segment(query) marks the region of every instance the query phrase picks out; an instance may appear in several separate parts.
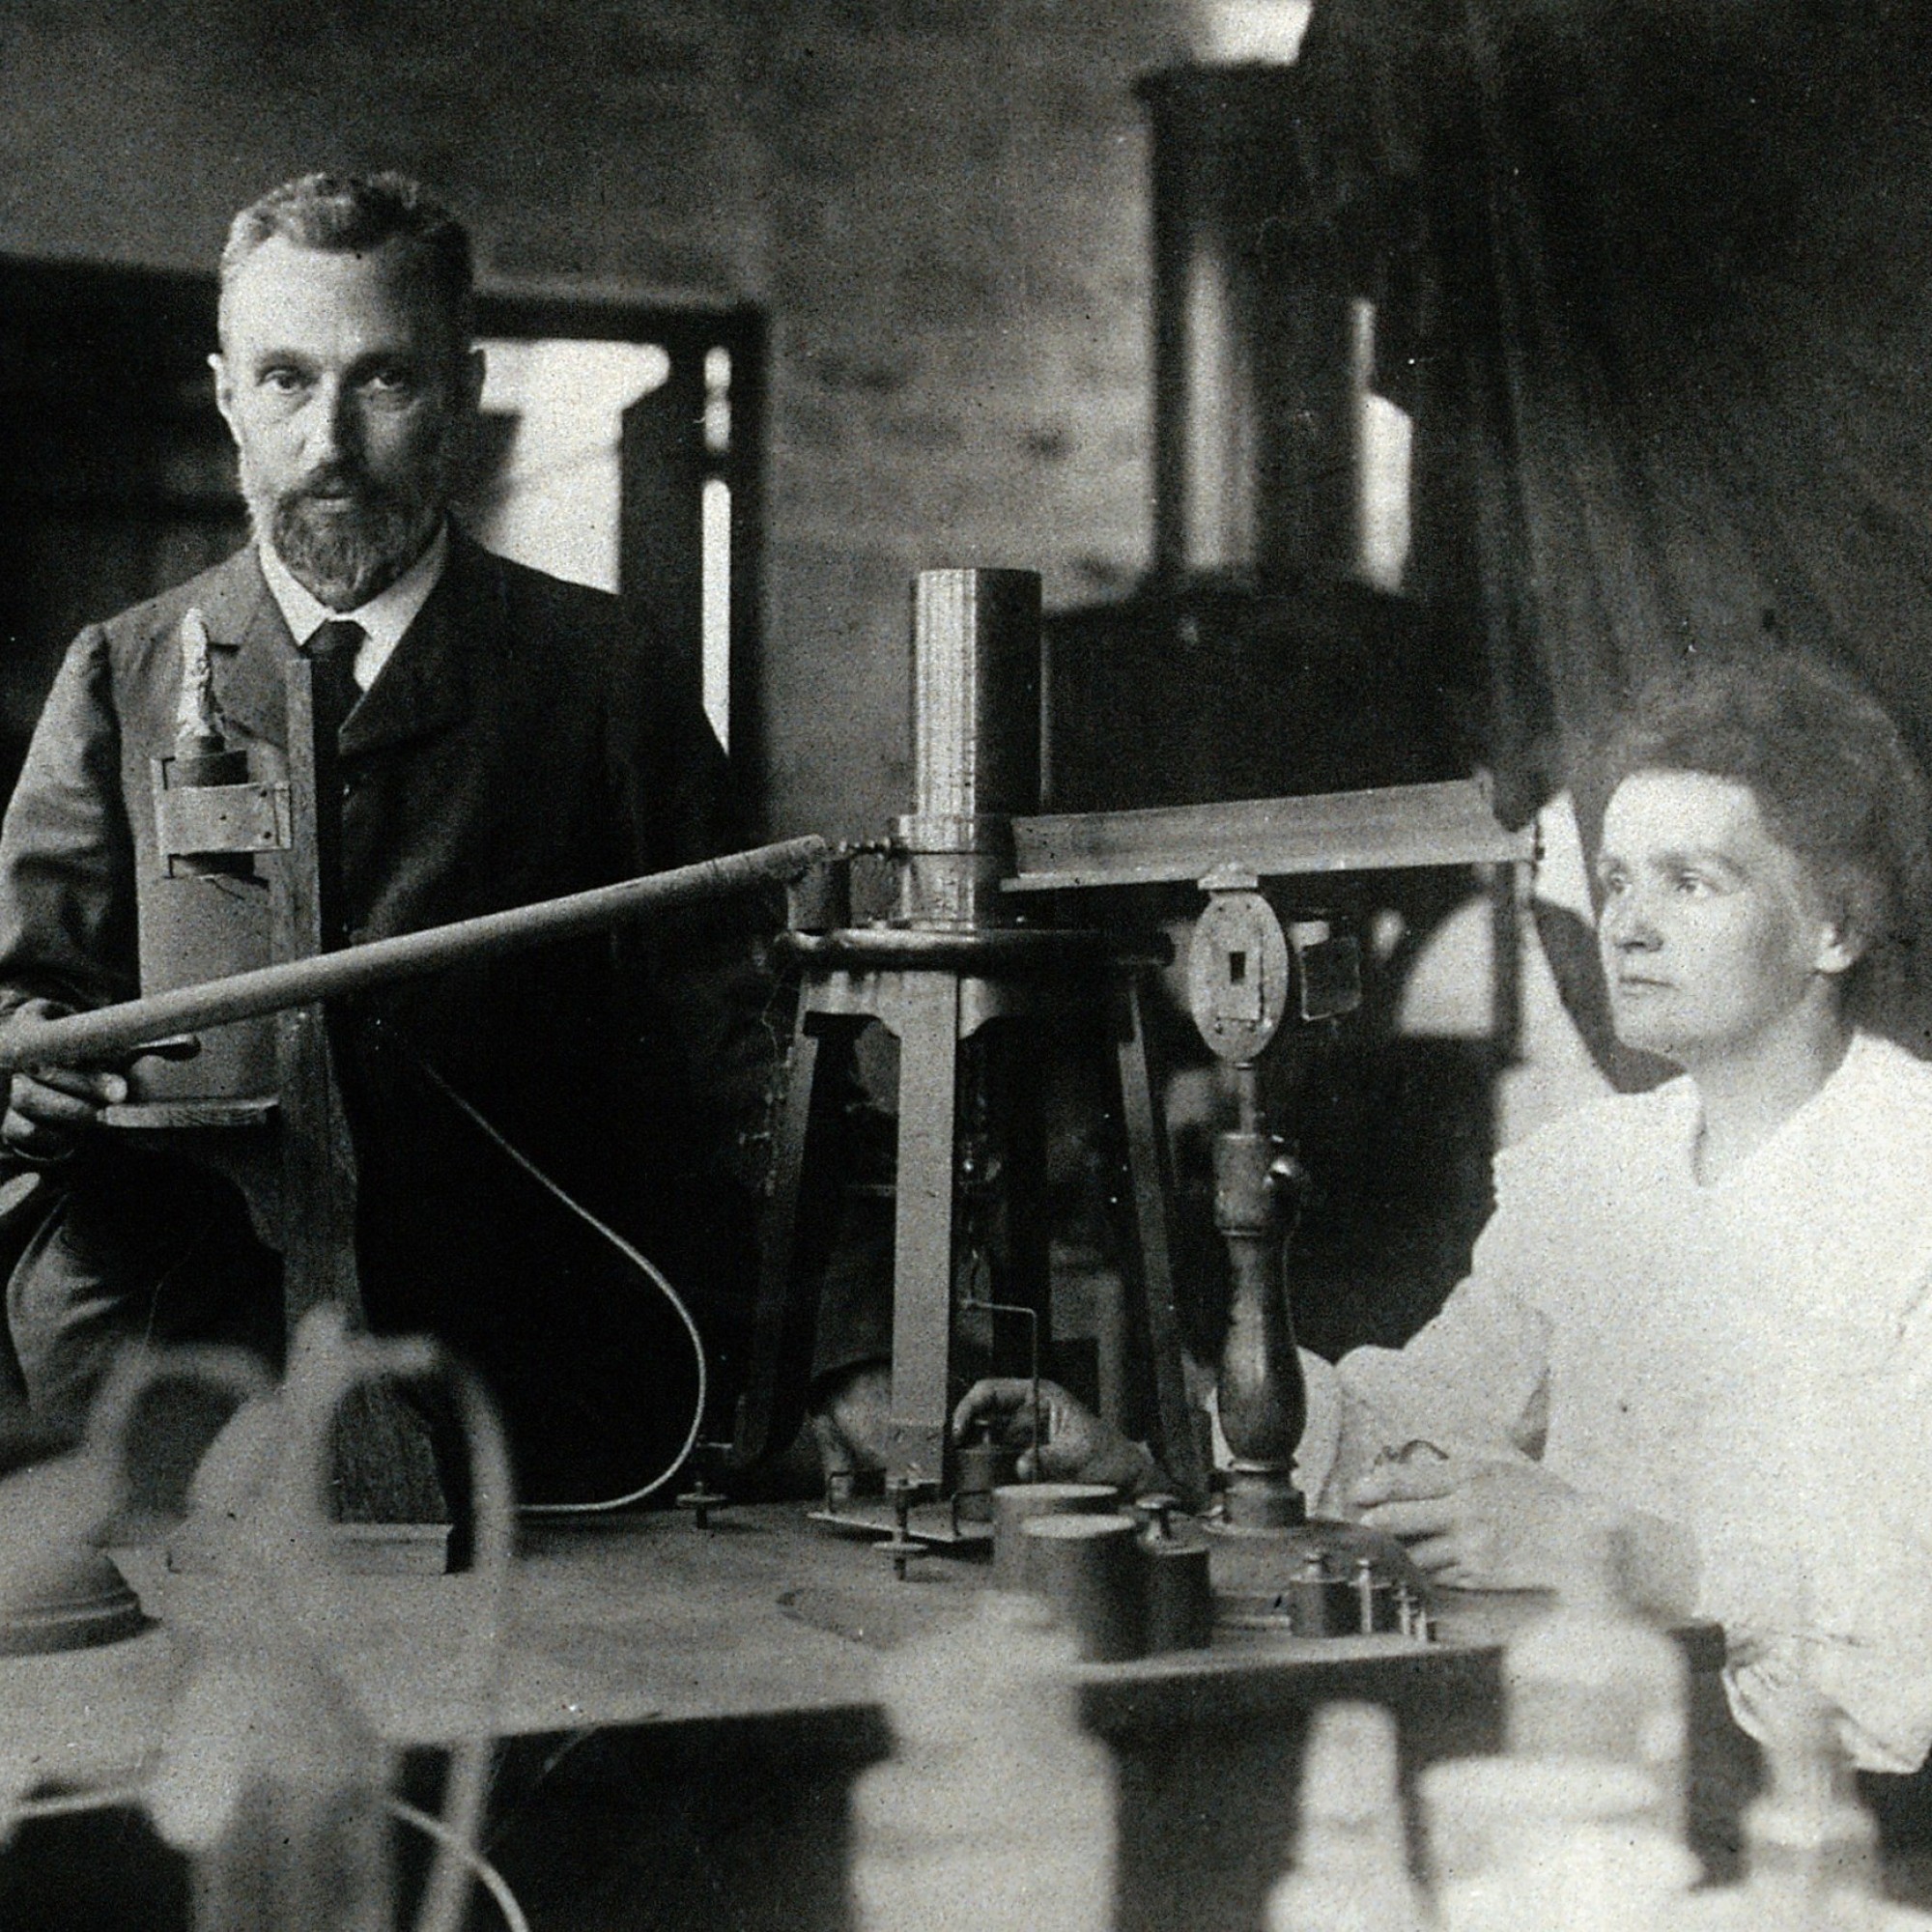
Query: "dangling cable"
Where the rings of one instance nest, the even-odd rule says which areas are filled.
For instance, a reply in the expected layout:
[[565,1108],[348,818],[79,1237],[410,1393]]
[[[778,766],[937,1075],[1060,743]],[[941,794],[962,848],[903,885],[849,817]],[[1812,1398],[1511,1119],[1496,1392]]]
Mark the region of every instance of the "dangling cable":
[[696,1446],[708,1399],[708,1368],[702,1336],[690,1309],[667,1276],[630,1241],[583,1206],[508,1139],[399,1034],[376,1021],[386,1038],[401,1045],[426,1079],[510,1160],[568,1210],[598,1234],[654,1285],[680,1321],[691,1342],[697,1382],[690,1426],[671,1461],[649,1483],[614,1498],[585,1502],[520,1504],[520,1514],[532,1517],[559,1517],[615,1512],[642,1501],[674,1480]]
[[464,1839],[442,1821],[392,1794],[385,1801],[390,1813],[416,1828],[443,1849],[451,1853],[486,1889],[501,1915],[508,1932],[530,1932],[529,1923],[509,1886],[496,1866],[470,1842]]

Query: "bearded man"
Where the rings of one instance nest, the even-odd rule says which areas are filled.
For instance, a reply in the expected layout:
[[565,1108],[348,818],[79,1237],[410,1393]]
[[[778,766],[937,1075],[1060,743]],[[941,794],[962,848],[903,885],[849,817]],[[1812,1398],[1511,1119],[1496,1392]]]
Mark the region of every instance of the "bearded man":
[[[205,626],[220,721],[259,779],[284,769],[283,667],[296,651],[341,653],[355,683],[337,686],[344,936],[369,941],[711,857],[738,843],[721,753],[677,665],[614,599],[488,554],[448,520],[452,476],[482,390],[482,355],[472,347],[470,244],[457,221],[406,178],[311,176],[278,187],[236,216],[221,260],[215,398],[237,444],[254,541],[219,568],[80,635],[62,665],[0,836],[0,1015],[88,1009],[137,994],[136,879],[156,862],[150,760],[173,749],[185,616]],[[343,1010],[340,1060],[359,1164],[360,1268],[375,1326],[438,1332],[484,1369],[507,1410],[527,1493],[563,1498],[623,1480],[621,1436],[688,1402],[689,1348],[606,1315],[642,1305],[639,1284],[477,1124],[474,1112],[583,1205],[710,1297],[711,1341],[728,1350],[727,1239],[752,1217],[732,1196],[734,1144],[761,1099],[763,1033],[745,932],[716,923],[668,938],[580,941],[404,982]],[[227,1183],[100,1121],[128,1092],[123,1066],[15,1074],[0,1133],[34,1199],[8,1290],[8,1328],[28,1400],[52,1421],[75,1421],[125,1338],[230,1340],[279,1352],[278,1267]]]

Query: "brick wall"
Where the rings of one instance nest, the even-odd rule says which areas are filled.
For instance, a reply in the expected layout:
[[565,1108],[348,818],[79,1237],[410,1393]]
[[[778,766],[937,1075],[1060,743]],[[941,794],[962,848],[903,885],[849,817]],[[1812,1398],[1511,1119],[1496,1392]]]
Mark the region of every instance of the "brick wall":
[[473,219],[486,282],[496,288],[762,302],[774,326],[765,599],[768,770],[758,776],[774,828],[871,832],[903,804],[906,584],[921,565],[999,563],[1041,569],[1050,605],[1082,602],[1124,588],[1145,565],[1149,542],[1147,154],[1131,79],[1179,51],[1182,0],[633,0],[621,5],[370,0],[10,0],[0,14],[0,253],[204,268],[233,209],[271,183],[308,167],[395,165],[422,174]]

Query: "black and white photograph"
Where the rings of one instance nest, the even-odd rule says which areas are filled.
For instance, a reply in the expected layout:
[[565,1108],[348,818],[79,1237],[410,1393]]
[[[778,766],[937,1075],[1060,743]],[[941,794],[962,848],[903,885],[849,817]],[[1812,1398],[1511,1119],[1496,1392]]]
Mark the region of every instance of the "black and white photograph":
[[1932,13],[1909,0],[4,0],[0,62],[0,1928],[107,1932],[1932,1932]]

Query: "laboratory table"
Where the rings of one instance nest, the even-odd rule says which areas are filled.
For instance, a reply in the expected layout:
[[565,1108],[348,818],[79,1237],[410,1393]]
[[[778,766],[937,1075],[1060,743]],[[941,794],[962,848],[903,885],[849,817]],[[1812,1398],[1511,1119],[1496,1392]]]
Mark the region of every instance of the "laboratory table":
[[[704,1529],[671,1512],[525,1530],[492,1725],[500,1736],[486,1845],[539,1932],[843,1928],[853,1923],[846,1884],[849,1785],[892,1742],[878,1683],[881,1656],[965,1618],[989,1573],[973,1557],[927,1555],[900,1581],[871,1543],[812,1525],[794,1504],[727,1508]],[[1489,1596],[1445,1606],[1441,1640],[1428,1648],[1396,1636],[1316,1639],[1232,1633],[1207,1651],[1080,1668],[1082,1716],[1112,1748],[1118,1779],[1117,1932],[1258,1932],[1266,1889],[1287,1861],[1307,1714],[1334,1698],[1369,1697],[1398,1718],[1406,1789],[1421,1765],[1499,1746],[1499,1641],[1538,1605]],[[121,1559],[157,1623],[142,1635],[88,1653],[0,1662],[0,1742],[53,1787],[134,1776],[161,1730],[178,1682],[180,1645],[226,1587],[218,1578],[170,1575],[154,1551]],[[452,1735],[463,1636],[478,1607],[473,1577],[335,1577],[302,1603],[301,1623],[402,1757],[410,1794],[433,1802],[441,1748]],[[185,1873],[133,1809],[25,1825],[0,1861],[0,1923],[54,1932],[187,1924]],[[1679,1633],[1691,1670],[1692,1836],[1716,1878],[1735,1872],[1737,1810],[1755,1779],[1754,1752],[1723,1712],[1719,1632],[1705,1626]],[[479,1895],[470,1923],[501,1923]]]

